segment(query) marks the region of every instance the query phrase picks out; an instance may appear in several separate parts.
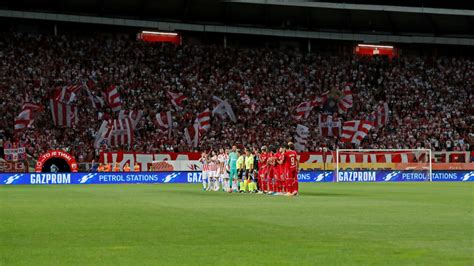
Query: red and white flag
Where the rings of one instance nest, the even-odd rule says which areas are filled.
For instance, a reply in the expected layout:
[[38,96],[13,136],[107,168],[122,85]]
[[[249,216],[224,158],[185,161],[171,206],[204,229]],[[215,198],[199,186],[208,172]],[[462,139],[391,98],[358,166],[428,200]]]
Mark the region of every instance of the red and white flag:
[[168,112],[163,112],[156,114],[156,120],[161,131],[163,131],[163,132],[172,128],[173,123],[171,113],[171,111],[166,111]]
[[112,146],[127,145],[132,145],[134,140],[134,134],[133,123],[130,118],[126,118],[124,119],[115,119],[110,121],[109,124],[112,124],[112,129],[110,133],[110,145]]
[[366,137],[369,132],[373,127],[373,122],[365,120],[354,120],[352,121],[347,121],[343,123],[343,128],[340,141],[345,142],[351,142],[355,144],[359,145],[362,140]]
[[389,108],[387,103],[385,101],[383,104],[379,105],[375,111],[371,114],[371,118],[372,118],[374,122],[374,126],[377,128],[379,128],[387,124],[388,124],[389,118]]
[[129,110],[120,110],[119,113],[118,118],[121,119],[130,118],[131,122],[132,122],[133,128],[135,128],[139,122],[143,115],[143,111],[141,110],[127,111]]
[[299,124],[298,124],[296,129],[296,133],[294,137],[295,139],[295,149],[299,152],[304,151],[305,147],[307,143],[307,140],[309,136],[309,128],[303,125]]
[[174,93],[169,91],[167,92],[171,100],[171,102],[175,107],[177,110],[181,110],[183,105],[184,100],[185,100],[188,98],[181,93]]
[[296,106],[296,114],[292,117],[296,120],[306,119],[309,115],[312,110],[317,104],[315,101],[306,101],[308,102],[303,102]]
[[114,112],[119,111],[121,110],[122,102],[120,98],[120,95],[117,86],[113,85],[111,85],[106,89],[105,94],[106,101],[109,106]]
[[55,91],[53,98],[56,101],[68,104],[74,102],[77,97],[77,95],[82,87],[82,85],[71,85],[69,86],[64,86],[61,88],[57,88]]
[[124,119],[116,119],[105,121],[103,121],[95,137],[94,146],[97,150],[102,145],[106,144],[111,146],[128,145],[132,145],[134,140],[134,132],[132,122],[129,117]]
[[342,91],[343,95],[339,100],[338,105],[339,114],[340,113],[346,113],[350,107],[351,108],[353,105],[353,96],[350,88],[349,85],[346,85]]
[[319,114],[318,118],[319,132],[321,136],[327,136],[331,137],[332,136],[339,137],[340,134],[342,130],[342,123],[340,118],[338,118],[334,119],[333,116],[325,114]]
[[78,114],[76,106],[63,103],[51,99],[50,102],[50,107],[53,119],[55,126],[60,127],[72,127],[72,125],[77,123],[78,121]]
[[199,143],[199,126],[196,120],[195,123],[192,125],[185,128],[184,132],[185,138],[188,144],[188,146],[193,147],[197,147]]
[[218,104],[219,105],[215,106],[212,112],[212,115],[217,115],[221,117],[221,119],[225,119],[228,115],[231,120],[231,121],[236,122],[237,120],[235,114],[232,109],[232,108],[228,102],[228,101],[222,99],[216,96],[213,96],[213,98]]
[[197,117],[198,126],[199,130],[203,130],[206,131],[210,129],[211,125],[211,117],[210,119],[211,113],[208,107],[206,110],[198,114]]
[[22,110],[19,115],[15,118],[14,122],[14,126],[15,130],[21,130],[29,127],[33,124],[34,120],[34,115],[35,113],[43,111],[43,107],[39,105],[31,103],[26,103],[22,106]]

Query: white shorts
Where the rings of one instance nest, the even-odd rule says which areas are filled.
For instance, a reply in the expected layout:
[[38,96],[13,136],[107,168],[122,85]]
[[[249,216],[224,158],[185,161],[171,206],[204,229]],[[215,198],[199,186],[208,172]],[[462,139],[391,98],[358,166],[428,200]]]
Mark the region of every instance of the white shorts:
[[208,179],[209,173],[208,171],[202,171],[202,179]]

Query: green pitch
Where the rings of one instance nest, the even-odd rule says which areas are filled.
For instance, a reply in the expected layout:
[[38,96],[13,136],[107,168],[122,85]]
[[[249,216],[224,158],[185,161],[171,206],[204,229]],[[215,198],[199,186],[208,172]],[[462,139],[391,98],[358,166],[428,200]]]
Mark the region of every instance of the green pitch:
[[474,265],[474,183],[426,183],[349,183],[301,184],[301,196],[294,198],[274,196],[202,192],[199,185],[102,185],[0,186],[0,265],[183,265],[274,265],[278,264],[317,265]]

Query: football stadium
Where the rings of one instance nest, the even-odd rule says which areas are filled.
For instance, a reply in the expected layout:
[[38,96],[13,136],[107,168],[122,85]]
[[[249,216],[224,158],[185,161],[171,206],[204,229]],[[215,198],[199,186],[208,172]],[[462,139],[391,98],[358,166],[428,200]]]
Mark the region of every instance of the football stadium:
[[474,8],[466,1],[410,0],[176,0],[172,1],[126,0],[0,0],[0,249],[0,265],[465,265],[474,265]]

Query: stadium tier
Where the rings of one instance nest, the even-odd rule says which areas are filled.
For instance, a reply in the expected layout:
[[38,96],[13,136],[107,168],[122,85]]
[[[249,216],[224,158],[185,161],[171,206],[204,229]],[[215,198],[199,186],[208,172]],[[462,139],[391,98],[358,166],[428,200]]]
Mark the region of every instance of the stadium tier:
[[286,50],[267,48],[241,48],[198,45],[151,44],[128,37],[114,37],[98,35],[32,35],[9,32],[1,36],[1,89],[0,109],[4,117],[0,122],[1,143],[19,141],[25,145],[27,153],[36,158],[45,151],[56,148],[67,150],[80,161],[92,161],[100,151],[125,151],[144,152],[208,150],[237,144],[243,146],[258,146],[283,143],[298,138],[300,151],[316,151],[326,147],[331,150],[338,148],[406,149],[429,148],[435,151],[469,151],[473,140],[472,111],[473,107],[474,61],[465,58],[406,56],[391,59],[386,57],[362,57],[344,54],[328,54],[321,52],[304,53],[297,50]]

